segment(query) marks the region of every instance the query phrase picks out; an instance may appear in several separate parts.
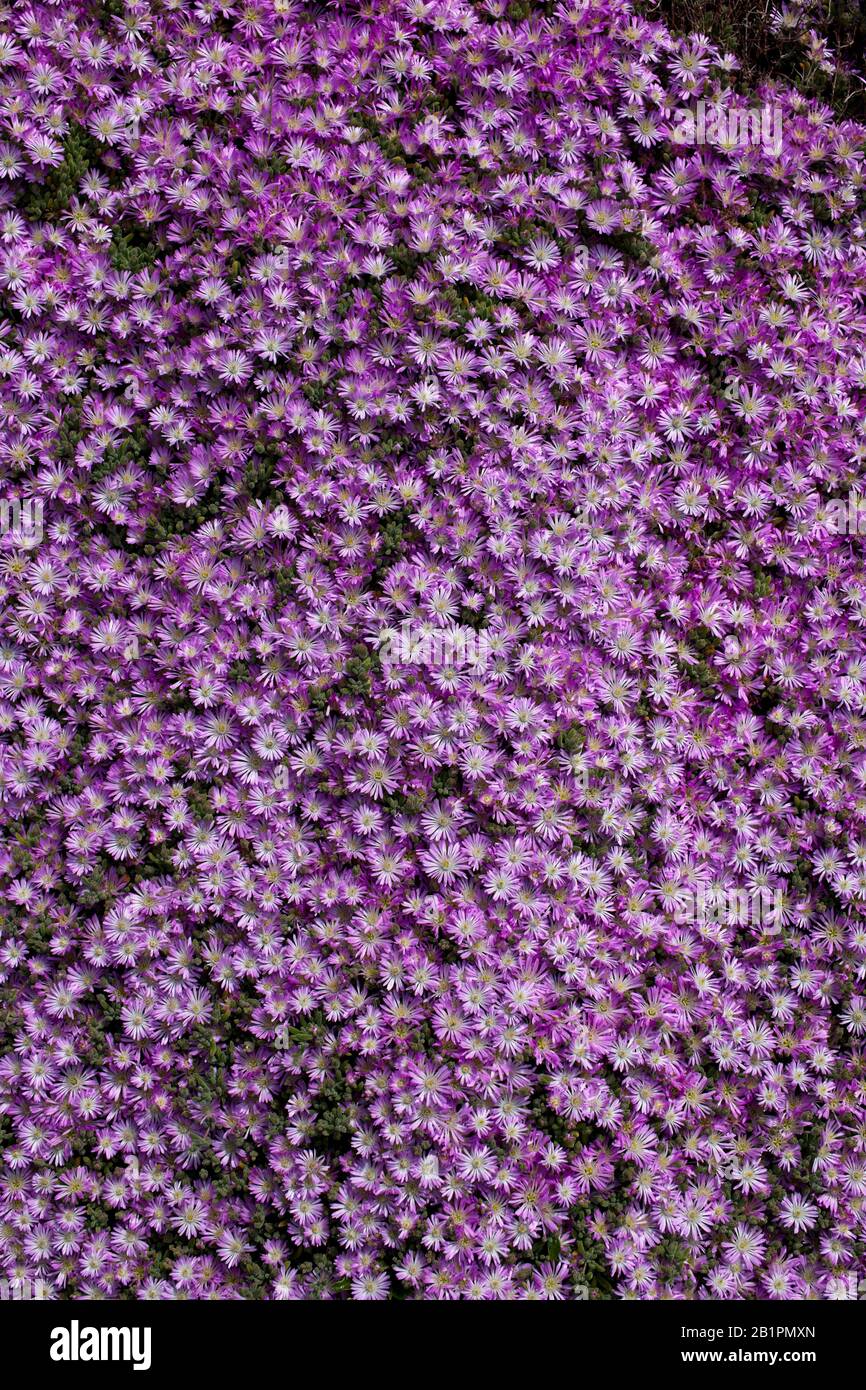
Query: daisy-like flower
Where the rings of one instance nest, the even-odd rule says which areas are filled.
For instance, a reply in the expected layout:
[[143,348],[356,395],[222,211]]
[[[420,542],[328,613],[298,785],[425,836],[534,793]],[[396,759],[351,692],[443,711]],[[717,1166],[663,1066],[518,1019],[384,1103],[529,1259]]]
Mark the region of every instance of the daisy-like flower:
[[[0,782],[0,978],[10,1017],[0,1068],[6,1206],[0,1260],[11,1279],[49,1278],[63,1297],[343,1299],[744,1299],[846,1296],[858,1284],[866,1135],[861,1072],[866,960],[866,588],[862,578],[864,355],[861,123],[774,81],[769,137],[733,90],[736,61],[706,36],[678,36],[606,0],[518,19],[516,6],[303,6],[97,6],[13,5],[0,46]],[[798,7],[776,21],[832,78],[836,58]]]

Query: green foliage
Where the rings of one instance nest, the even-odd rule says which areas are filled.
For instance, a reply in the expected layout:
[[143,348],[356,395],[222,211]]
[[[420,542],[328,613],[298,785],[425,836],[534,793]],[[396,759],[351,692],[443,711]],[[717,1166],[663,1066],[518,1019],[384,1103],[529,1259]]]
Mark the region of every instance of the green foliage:
[[839,117],[862,120],[866,114],[866,90],[862,78],[863,57],[866,52],[866,11],[859,0],[826,0],[812,21],[838,60],[831,73],[809,58],[794,30],[774,30],[767,21],[766,9],[752,0],[729,0],[722,6],[711,0],[644,0],[640,7],[649,18],[666,23],[677,34],[702,33],[723,50],[735,53],[742,65],[742,84],[748,89],[768,79],[790,83],[805,95],[828,103]]
[[282,566],[269,576],[277,602],[284,605],[292,595],[292,587],[296,577],[296,572],[294,566]]
[[607,241],[626,256],[637,262],[645,265],[651,263],[656,254],[656,249],[648,239],[639,234],[621,230],[608,235]]
[[403,243],[399,243],[390,248],[388,253],[397,273],[408,279],[414,278],[421,263],[420,256]]
[[416,815],[426,806],[427,798],[423,792],[404,793],[400,792],[391,792],[382,797],[381,806],[390,815],[406,815],[411,816]]
[[356,1120],[358,1103],[364,1093],[360,1083],[350,1080],[349,1075],[353,1059],[341,1056],[332,1059],[330,1077],[321,1087],[315,1098],[316,1117],[312,1137],[318,1148],[330,1155],[349,1153],[351,1137]]
[[369,698],[372,693],[372,678],[381,672],[381,663],[378,653],[369,649],[364,643],[358,643],[353,646],[353,654],[346,663],[345,673],[337,692],[343,696]]
[[177,536],[190,535],[203,525],[218,516],[220,510],[218,486],[213,483],[197,505],[189,507],[171,502],[165,503],[147,523],[143,546],[145,554],[152,553],[147,547],[159,548],[169,543]]
[[380,544],[376,553],[377,561],[371,576],[371,582],[374,587],[380,584],[384,576],[395,562],[404,552],[407,542],[415,536],[408,508],[402,508],[385,516],[380,524],[379,531]]
[[574,1150],[580,1130],[585,1127],[575,1125],[557,1113],[550,1104],[546,1086],[541,1082],[533,1091],[530,1103],[530,1115],[533,1126],[550,1139],[564,1148]]
[[78,192],[81,181],[90,169],[100,165],[100,145],[81,124],[73,123],[63,142],[64,158],[60,165],[47,170],[38,182],[31,182],[25,185],[19,200],[19,208],[29,219],[56,223],[69,208],[72,199]]
[[281,441],[267,437],[256,439],[254,446],[254,457],[248,461],[245,469],[243,483],[246,494],[255,500],[280,505],[284,502],[284,496],[278,484],[274,482],[276,473],[282,459],[285,446]]
[[152,267],[158,256],[158,248],[143,229],[136,224],[126,223],[113,230],[109,258],[115,270],[130,272],[134,274]]
[[432,793],[434,797],[443,798],[459,794],[463,789],[463,779],[459,768],[446,766],[437,770],[432,779]]
[[274,471],[274,461],[268,457],[252,460],[247,464],[244,475],[244,487],[249,496],[260,501],[266,500],[269,494]]
[[773,592],[773,584],[771,572],[765,569],[756,569],[754,572],[754,588],[753,590],[755,598],[765,598],[771,596]]
[[130,463],[140,463],[146,460],[150,451],[147,425],[139,421],[118,446],[107,449],[103,457],[90,471],[91,481],[98,482]]
[[690,638],[692,647],[700,657],[706,659],[720,650],[721,642],[708,628],[702,625],[698,625],[691,631]]
[[585,743],[585,736],[583,730],[574,724],[569,724],[555,736],[554,743],[556,748],[570,755],[578,754],[583,750]]
[[304,395],[309,404],[318,409],[322,408],[325,404],[327,400],[327,386],[322,382],[317,380],[307,379],[302,384],[301,388]]
[[764,716],[779,703],[783,693],[777,687],[767,680],[760,690],[750,696],[749,704],[752,711],[757,714]]
[[58,426],[56,441],[56,453],[58,462],[69,464],[73,462],[77,448],[84,435],[81,407],[79,403],[70,403],[64,410]]
[[457,289],[450,285],[444,285],[439,291],[447,303],[456,321],[462,326],[475,317],[492,317],[496,308],[496,301],[484,294],[471,288]]
[[171,858],[176,845],[166,842],[158,846],[150,846],[145,854],[137,860],[136,867],[133,877],[137,879],[149,879],[168,876],[174,874],[174,866]]

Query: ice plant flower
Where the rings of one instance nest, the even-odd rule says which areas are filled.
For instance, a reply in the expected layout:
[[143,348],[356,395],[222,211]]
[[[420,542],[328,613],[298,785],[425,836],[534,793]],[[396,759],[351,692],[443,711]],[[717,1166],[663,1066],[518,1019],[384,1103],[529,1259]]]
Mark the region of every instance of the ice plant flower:
[[866,456],[866,128],[788,86],[768,82],[747,99],[735,90],[733,59],[704,36],[678,37],[622,0],[381,0],[353,3],[38,0],[0,7],[0,464],[3,498],[36,524],[0,526],[0,1166],[0,1277],[46,1280],[61,1298],[486,1299],[855,1297],[866,1270],[866,567],[858,514]]

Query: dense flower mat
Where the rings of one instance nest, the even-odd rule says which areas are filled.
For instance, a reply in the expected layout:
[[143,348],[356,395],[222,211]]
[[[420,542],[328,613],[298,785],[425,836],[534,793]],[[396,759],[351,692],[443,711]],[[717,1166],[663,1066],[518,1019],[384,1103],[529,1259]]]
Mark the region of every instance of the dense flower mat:
[[[866,129],[783,86],[736,94],[736,60],[699,36],[676,37],[620,0],[533,5],[412,0],[302,6],[289,0],[127,0],[12,3],[0,10],[0,452],[6,525],[0,542],[1,908],[0,1276],[67,1298],[856,1298],[866,1231],[866,574],[858,486],[866,456]],[[765,127],[715,124],[744,105],[772,114]]]

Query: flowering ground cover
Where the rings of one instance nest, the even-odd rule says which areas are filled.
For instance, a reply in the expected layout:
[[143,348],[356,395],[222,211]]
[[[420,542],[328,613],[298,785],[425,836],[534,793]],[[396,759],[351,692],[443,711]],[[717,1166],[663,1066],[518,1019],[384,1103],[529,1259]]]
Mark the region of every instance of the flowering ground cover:
[[[738,59],[702,35],[676,34],[623,0],[536,4],[431,0],[305,5],[289,0],[18,0],[0,9],[0,603],[0,1003],[0,1274],[11,1286],[41,1280],[55,1298],[380,1299],[855,1298],[866,1269],[866,504],[858,490],[866,459],[866,127],[791,85],[737,89]],[[833,60],[797,5],[778,20],[828,72]]]

